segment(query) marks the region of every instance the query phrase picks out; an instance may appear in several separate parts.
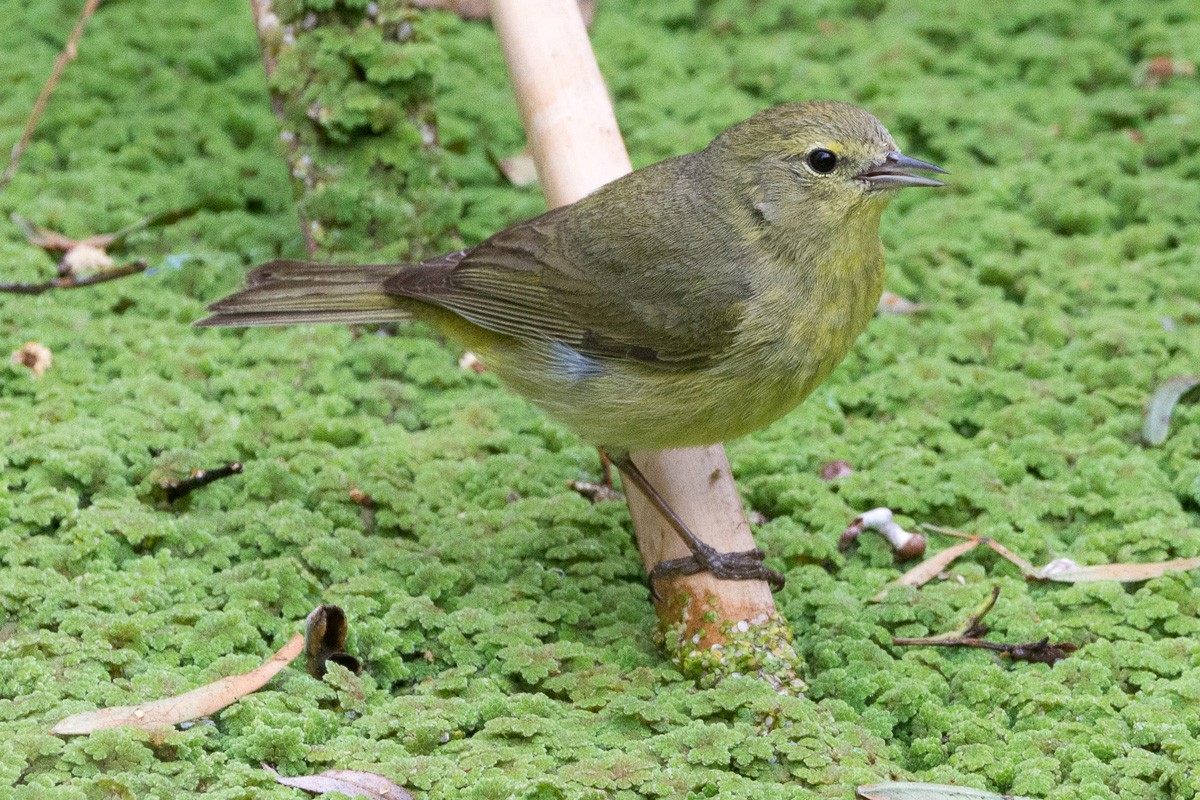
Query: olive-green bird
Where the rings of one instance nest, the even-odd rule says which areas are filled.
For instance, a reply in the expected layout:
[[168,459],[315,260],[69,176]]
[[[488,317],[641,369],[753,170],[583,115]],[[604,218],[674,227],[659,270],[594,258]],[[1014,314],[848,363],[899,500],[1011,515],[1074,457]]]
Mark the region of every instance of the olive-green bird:
[[721,133],[707,148],[632,172],[577,202],[505,229],[476,246],[417,264],[329,265],[275,260],[250,272],[247,289],[213,304],[202,326],[250,326],[321,322],[376,323],[412,318],[431,323],[474,352],[507,384],[582,437],[604,449],[621,471],[650,498],[689,545],[694,557],[658,565],[650,577],[709,570],[721,578],[762,578],[778,585],[782,577],[762,564],[762,552],[719,553],[696,539],[628,458],[628,452],[714,444],[762,428],[794,408],[828,376],[872,317],[883,287],[883,256],[879,230],[881,213],[899,188],[944,185],[913,171],[945,171],[903,154],[879,120],[858,107],[838,102],[808,102],[772,107]]

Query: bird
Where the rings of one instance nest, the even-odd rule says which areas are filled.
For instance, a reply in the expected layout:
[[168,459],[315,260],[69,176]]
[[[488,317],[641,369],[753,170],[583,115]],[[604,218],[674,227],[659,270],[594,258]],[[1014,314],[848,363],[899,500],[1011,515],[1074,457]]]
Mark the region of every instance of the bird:
[[333,265],[291,260],[274,260],[249,272],[246,288],[212,304],[198,326],[250,327],[307,323],[381,323],[410,319],[429,323],[477,355],[502,382],[600,450],[650,501],[688,546],[691,556],[655,565],[649,580],[704,571],[725,579],[762,579],[780,588],[783,576],[764,565],[761,550],[721,553],[698,539],[630,459],[629,452],[719,444],[765,427],[800,404],[834,369],[869,322],[882,294],[885,267],[879,224],[886,205],[902,188],[946,185],[922,173],[947,173],[936,165],[903,154],[883,124],[866,110],[844,102],[812,101],[770,107],[720,133],[705,148],[630,172],[576,202],[515,224],[473,246],[414,264]]

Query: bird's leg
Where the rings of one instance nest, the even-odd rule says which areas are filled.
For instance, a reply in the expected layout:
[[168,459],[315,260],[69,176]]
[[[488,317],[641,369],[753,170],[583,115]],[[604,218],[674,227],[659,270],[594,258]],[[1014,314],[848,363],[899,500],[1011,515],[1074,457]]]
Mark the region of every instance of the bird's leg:
[[715,578],[730,580],[764,580],[777,590],[784,586],[784,575],[763,565],[764,554],[760,549],[738,552],[721,552],[700,540],[657,491],[627,454],[623,453],[610,458],[621,474],[638,488],[682,539],[691,552],[691,556],[663,561],[654,566],[649,575],[652,592],[658,579],[709,571]]

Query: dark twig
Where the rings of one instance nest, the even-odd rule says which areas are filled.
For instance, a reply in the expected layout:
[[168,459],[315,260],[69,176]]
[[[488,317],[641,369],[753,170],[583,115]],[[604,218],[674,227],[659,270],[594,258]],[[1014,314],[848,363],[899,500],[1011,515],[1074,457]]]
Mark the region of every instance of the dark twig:
[[143,272],[149,267],[149,263],[141,258],[128,264],[81,277],[69,274],[41,283],[0,283],[0,293],[31,295],[38,295],[53,289],[71,289],[88,287]]
[[77,56],[77,45],[85,25],[102,0],[87,0],[75,27],[55,62],[51,74],[38,97],[21,136],[12,148],[9,164],[0,178],[0,188],[6,185],[16,173],[23,153],[54,90],[66,65]]
[[1015,660],[1051,665],[1077,651],[1077,645],[1070,642],[1051,644],[1047,638],[1031,643],[1006,643],[987,641],[982,638],[989,630],[982,620],[993,608],[1000,594],[1000,587],[996,586],[982,605],[970,616],[965,624],[955,631],[930,637],[907,638],[895,637],[891,641],[898,646],[930,646],[978,648],[990,650]]
[[173,502],[186,496],[195,490],[218,480],[242,472],[244,467],[238,462],[233,462],[224,466],[209,470],[195,469],[188,478],[175,481],[163,481],[159,486],[164,490],[167,502]]

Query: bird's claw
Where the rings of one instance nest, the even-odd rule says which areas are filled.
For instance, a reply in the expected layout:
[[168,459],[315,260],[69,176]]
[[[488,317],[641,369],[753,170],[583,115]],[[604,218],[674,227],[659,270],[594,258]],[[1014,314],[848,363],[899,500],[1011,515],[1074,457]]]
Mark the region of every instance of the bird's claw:
[[762,580],[768,583],[774,591],[782,590],[786,578],[780,573],[762,564],[765,557],[764,552],[757,548],[745,551],[722,553],[706,545],[698,554],[659,562],[651,571],[648,577],[653,598],[657,601],[662,599],[656,588],[657,582],[662,579],[691,575],[706,571],[718,579],[729,580]]

